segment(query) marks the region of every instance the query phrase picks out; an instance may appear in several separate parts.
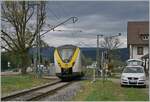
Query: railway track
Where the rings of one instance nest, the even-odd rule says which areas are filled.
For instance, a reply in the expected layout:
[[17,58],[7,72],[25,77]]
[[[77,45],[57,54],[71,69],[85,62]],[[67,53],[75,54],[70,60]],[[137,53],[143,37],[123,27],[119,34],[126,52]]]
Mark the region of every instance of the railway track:
[[5,96],[1,98],[1,101],[29,101],[34,100],[32,101],[38,100],[38,99],[48,95],[51,94],[57,93],[56,92],[56,91],[72,83],[73,82],[65,82],[58,81],[51,83],[38,87],[37,87],[23,91],[16,93],[10,94],[12,95]]

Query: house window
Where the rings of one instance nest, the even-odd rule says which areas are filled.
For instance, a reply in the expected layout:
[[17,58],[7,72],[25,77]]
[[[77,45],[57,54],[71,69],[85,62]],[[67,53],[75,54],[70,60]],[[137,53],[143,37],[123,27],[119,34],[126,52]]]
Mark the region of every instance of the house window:
[[148,36],[143,36],[143,40],[148,40]]
[[143,47],[137,47],[137,55],[143,55]]
[[141,34],[142,41],[143,40],[149,40],[149,34]]

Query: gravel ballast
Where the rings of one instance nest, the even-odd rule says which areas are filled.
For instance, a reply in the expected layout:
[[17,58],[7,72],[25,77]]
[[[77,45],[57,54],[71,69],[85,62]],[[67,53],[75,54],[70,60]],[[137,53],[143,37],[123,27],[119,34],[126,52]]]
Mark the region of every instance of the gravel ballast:
[[73,97],[74,96],[75,96],[77,92],[81,89],[81,81],[77,81],[79,82],[74,82],[66,87],[62,89],[51,95],[46,96],[40,99],[39,101],[70,101]]

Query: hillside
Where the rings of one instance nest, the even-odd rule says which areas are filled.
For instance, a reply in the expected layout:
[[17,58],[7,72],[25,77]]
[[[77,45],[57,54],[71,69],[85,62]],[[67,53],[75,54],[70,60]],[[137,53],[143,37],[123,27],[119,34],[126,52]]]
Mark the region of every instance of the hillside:
[[[82,52],[85,56],[93,59],[94,60],[96,60],[96,48],[81,48]],[[121,49],[116,49],[118,55],[121,59],[123,61],[127,60],[129,58],[128,49],[129,48],[119,48]],[[104,49],[102,48],[100,48],[100,55]]]
[[[93,59],[91,60],[96,60],[96,48],[92,48],[91,46],[91,48],[83,47],[82,49],[81,47],[82,54],[86,57]],[[53,59],[54,55],[53,57],[54,53],[54,47],[50,47],[46,48],[41,48],[41,53],[43,57],[44,58],[49,60],[49,58],[52,63],[53,61]],[[121,59],[123,61],[127,60],[129,58],[128,49],[129,48],[119,48],[121,49],[116,49],[118,55]],[[32,48],[29,53],[32,55],[32,53],[35,53],[36,52],[36,48]],[[100,55],[101,53],[104,49],[102,48],[100,48]]]

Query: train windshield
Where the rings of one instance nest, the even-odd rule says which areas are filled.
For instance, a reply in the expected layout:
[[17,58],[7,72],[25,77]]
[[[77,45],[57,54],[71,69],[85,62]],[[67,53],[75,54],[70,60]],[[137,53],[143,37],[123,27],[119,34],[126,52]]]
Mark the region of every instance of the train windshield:
[[63,61],[66,61],[67,59],[67,62],[70,60],[74,52],[74,49],[70,48],[64,48],[59,51],[59,52]]

